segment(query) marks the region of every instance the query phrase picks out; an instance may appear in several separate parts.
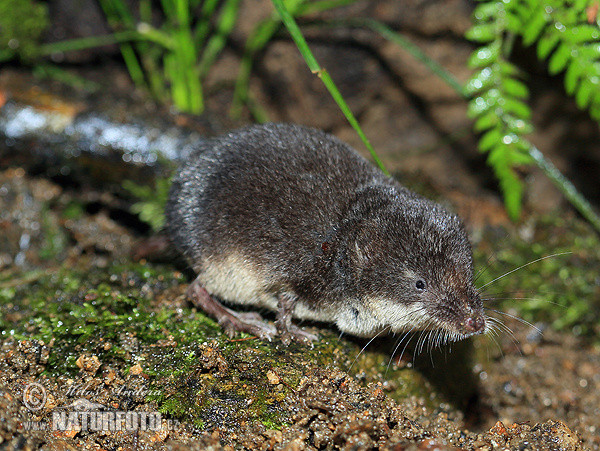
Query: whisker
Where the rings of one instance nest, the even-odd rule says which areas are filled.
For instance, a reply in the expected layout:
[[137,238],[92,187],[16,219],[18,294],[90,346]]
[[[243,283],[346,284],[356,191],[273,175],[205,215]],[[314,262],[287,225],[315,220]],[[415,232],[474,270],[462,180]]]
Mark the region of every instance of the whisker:
[[493,318],[495,325],[497,328],[497,334],[495,335],[499,336],[499,332],[502,331],[505,333],[514,337],[514,333],[512,329],[507,325],[499,319],[495,318]]
[[[492,340],[499,350],[501,354],[502,357],[504,357],[504,353],[503,350],[495,336],[490,335],[490,339]],[[489,352],[488,354],[488,360],[489,358]]]
[[398,342],[394,349],[390,358],[387,365],[385,377],[386,377],[392,362],[397,351],[400,346],[404,340],[408,338],[408,340],[405,345],[400,355],[398,360],[401,360],[407,347],[415,333],[414,328],[405,333],[402,337]]
[[489,310],[501,315],[511,318],[520,322],[523,324],[528,326],[535,330],[541,335],[543,335],[543,334],[542,330],[530,322],[511,314],[506,312],[503,312],[499,310],[488,308],[484,309]]
[[485,264],[475,275],[472,282],[476,282],[491,266],[497,259],[496,260],[497,255],[494,251],[487,259]]
[[535,301],[544,302],[549,304],[558,306],[562,307],[566,309],[568,307],[563,304],[545,299],[540,298],[528,297],[491,297],[489,298],[480,298],[484,302],[496,301],[507,300],[522,300]]
[[484,288],[497,281],[517,271],[537,262],[547,259],[563,255],[572,254],[569,250],[568,252],[557,253],[542,257],[520,266],[498,277],[478,288],[478,291],[481,293]]
[[[491,296],[507,296],[512,295],[518,293],[525,293],[530,290],[520,289],[515,289],[511,291],[504,291],[497,293],[486,293],[486,295]],[[558,295],[563,294],[562,292],[552,291],[541,291],[535,290],[536,294],[545,295]]]
[[498,323],[503,324],[498,319],[489,317],[487,319],[487,324],[485,332],[486,337],[487,335],[495,337],[499,336],[499,324],[496,323]]
[[[400,355],[399,359],[401,359],[406,351],[410,342],[415,335],[417,331],[415,330],[413,330],[408,341],[405,344]],[[414,364],[414,355],[413,357],[413,366]]]
[[422,330],[418,332],[418,338],[415,347],[415,353],[416,355],[420,355],[422,351],[423,334],[424,336],[425,331]]
[[431,330],[426,334],[428,354],[433,368],[435,366],[433,358],[432,337],[435,331]]
[[[500,319],[496,318],[490,317],[490,321],[500,330],[510,337],[510,339],[518,351],[520,355],[523,355],[523,350],[520,342],[516,336],[513,330]],[[535,330],[538,334],[543,335],[542,331],[538,328],[530,323],[515,316],[504,312],[496,311],[496,313],[515,319],[527,325]],[[502,356],[505,356],[497,341],[495,340],[498,336],[497,332],[492,339],[498,346],[501,352]]]
[[391,330],[391,326],[387,326],[384,328],[368,341],[365,345],[360,351],[357,355],[352,363],[349,368],[348,371],[349,372],[360,356],[366,349],[368,346],[370,344],[385,331],[387,330],[388,332]]
[[428,334],[428,352],[431,354],[437,347],[437,343],[439,343],[440,333],[440,329],[432,331]]
[[504,331],[510,338],[512,342],[519,351],[521,355],[523,354],[520,342],[515,335],[511,328],[499,319],[490,317],[490,321],[493,325],[497,329],[488,335],[494,342],[499,349],[503,357],[504,353],[497,339],[499,336],[499,330]]

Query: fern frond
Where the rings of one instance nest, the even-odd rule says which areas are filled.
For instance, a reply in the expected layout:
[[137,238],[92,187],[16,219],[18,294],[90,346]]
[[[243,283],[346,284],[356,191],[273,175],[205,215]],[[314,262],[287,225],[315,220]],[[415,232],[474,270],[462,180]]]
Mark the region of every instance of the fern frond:
[[477,71],[464,88],[471,96],[469,115],[475,120],[474,129],[480,133],[479,149],[488,154],[488,162],[493,168],[503,192],[508,213],[513,218],[518,217],[521,209],[520,201],[523,187],[516,170],[518,166],[530,163],[533,146],[524,136],[534,130],[530,122],[531,110],[527,104],[529,91],[518,69],[508,61],[514,37],[520,37],[525,45],[536,45],[538,58],[547,61],[549,74],[564,73],[565,92],[573,96],[579,108],[588,110],[592,118],[600,121],[600,32],[598,19],[594,25],[588,23],[587,10],[592,0],[513,0],[493,1],[482,0],[475,9],[473,26],[465,35],[481,45],[469,59],[469,66]]
[[[469,116],[475,120],[475,130],[482,133],[478,145],[479,150],[488,154],[487,162],[493,169],[497,177],[504,196],[505,206],[511,218],[515,219],[520,215],[522,200],[523,186],[516,169],[520,165],[531,163],[527,148],[528,141],[523,137],[534,129],[530,123],[531,111],[526,102],[529,96],[529,90],[522,80],[519,69],[509,62],[505,54],[505,35],[521,28],[522,19],[504,6],[510,2],[486,2],[479,5],[474,11],[475,24],[466,36],[482,44],[472,55],[469,60],[469,66],[478,70],[464,88],[471,98],[468,111]],[[537,34],[542,31],[543,26],[537,25],[540,30]]]
[[[537,54],[542,59],[548,58],[548,70],[550,74],[557,74],[564,71],[565,90],[569,95],[573,95],[579,108],[588,109],[592,118],[600,120],[600,51],[600,30],[597,25],[592,25],[587,23],[586,9],[590,2],[586,0],[573,1],[563,1],[555,0],[555,8],[539,3],[531,12],[538,22],[542,16],[547,25],[538,33]],[[535,42],[524,39],[526,45]]]

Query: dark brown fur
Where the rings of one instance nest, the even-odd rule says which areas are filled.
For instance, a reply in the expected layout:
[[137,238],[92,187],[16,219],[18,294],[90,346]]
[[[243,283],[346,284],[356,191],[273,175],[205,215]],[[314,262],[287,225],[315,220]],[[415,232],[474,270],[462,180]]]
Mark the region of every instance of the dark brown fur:
[[[291,300],[290,312],[299,317],[334,322],[344,331],[358,335],[372,336],[387,327],[394,331],[441,329],[445,339],[459,339],[486,329],[481,299],[472,283],[472,260],[470,244],[459,219],[436,204],[413,193],[376,169],[345,143],[319,130],[284,124],[269,124],[248,127],[208,141],[189,160],[174,179],[166,211],[168,231],[174,244],[186,257],[199,276],[198,284],[206,286],[211,296],[226,293],[224,301],[266,307],[282,312],[282,299]],[[227,286],[227,277],[211,286],[216,274],[230,274],[234,289]]]

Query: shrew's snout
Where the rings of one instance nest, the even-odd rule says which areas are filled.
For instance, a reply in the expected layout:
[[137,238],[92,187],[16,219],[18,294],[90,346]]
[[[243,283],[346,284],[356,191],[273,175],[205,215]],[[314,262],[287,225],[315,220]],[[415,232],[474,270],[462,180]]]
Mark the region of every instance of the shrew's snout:
[[462,325],[464,329],[467,333],[471,333],[474,334],[483,332],[485,328],[485,319],[482,315],[474,314],[476,315],[467,316],[464,321]]

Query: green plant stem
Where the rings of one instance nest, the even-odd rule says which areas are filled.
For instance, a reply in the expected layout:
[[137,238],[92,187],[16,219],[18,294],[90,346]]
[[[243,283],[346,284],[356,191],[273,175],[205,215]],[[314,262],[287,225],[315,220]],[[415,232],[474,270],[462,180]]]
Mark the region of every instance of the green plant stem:
[[249,100],[249,82],[255,55],[266,45],[281,25],[279,20],[274,20],[270,18],[260,23],[249,37],[246,43],[246,47],[240,63],[240,69],[236,80],[232,104],[230,114],[235,118],[239,118],[241,114],[243,104]]
[[[133,32],[135,25],[135,21],[133,15],[126,4],[119,0],[99,0],[100,5],[103,10],[109,24],[114,30],[122,29],[122,25],[125,24],[125,28],[129,28],[126,32]],[[119,41],[121,54],[126,65],[129,73],[136,86],[148,89],[143,70],[133,45],[129,41],[129,39],[124,41]]]
[[329,74],[325,69],[321,68],[309,47],[293,17],[284,5],[282,0],[272,0],[275,7],[287,29],[311,71],[319,76],[353,128],[357,133],[371,154],[375,162],[386,175],[389,175],[383,164],[360,127],[357,120],[334,83]]
[[198,70],[201,78],[205,78],[204,77],[226,44],[227,38],[231,33],[237,21],[240,0],[226,0],[218,19],[216,30],[208,42],[198,66]]
[[319,13],[351,4],[355,3],[359,0],[323,0],[315,2],[305,2],[299,5],[298,14],[302,16],[315,13]]
[[417,60],[424,64],[431,72],[435,74],[462,96],[466,98],[466,94],[462,85],[454,76],[438,63],[427,55],[417,46],[382,22],[368,18],[351,18],[347,19],[331,20],[322,23],[329,26],[342,27],[367,28],[375,32],[384,38],[396,44],[405,50]]
[[33,72],[36,77],[45,78],[49,78],[57,80],[66,85],[71,86],[90,92],[96,92],[102,87],[98,83],[90,81],[84,77],[78,76],[54,64],[36,64],[33,68]]
[[534,160],[537,166],[548,176],[564,195],[586,220],[588,220],[595,229],[600,233],[600,217],[594,211],[591,205],[569,180],[554,166],[552,162],[545,158],[539,149],[532,145],[529,150],[529,153]]
[[208,0],[203,2],[202,6],[201,15],[198,25],[194,31],[194,40],[197,48],[202,48],[208,35],[210,31],[211,25],[210,19],[214,14],[219,3],[219,0]]
[[108,35],[80,38],[40,45],[38,49],[38,56],[47,56],[53,53],[73,51],[108,45],[124,43],[139,40],[146,40],[145,36],[136,31],[123,31]]

